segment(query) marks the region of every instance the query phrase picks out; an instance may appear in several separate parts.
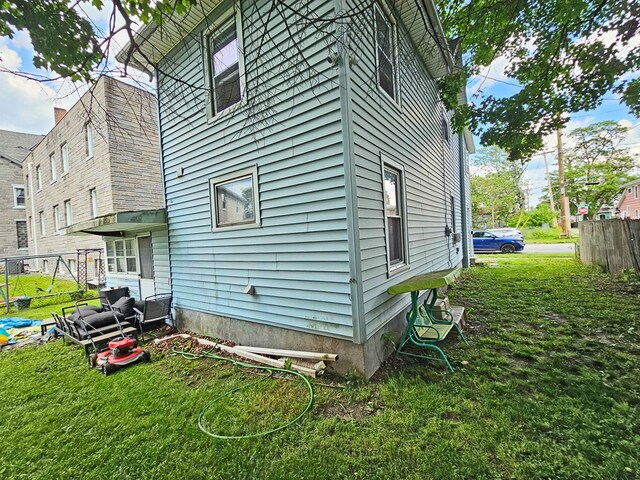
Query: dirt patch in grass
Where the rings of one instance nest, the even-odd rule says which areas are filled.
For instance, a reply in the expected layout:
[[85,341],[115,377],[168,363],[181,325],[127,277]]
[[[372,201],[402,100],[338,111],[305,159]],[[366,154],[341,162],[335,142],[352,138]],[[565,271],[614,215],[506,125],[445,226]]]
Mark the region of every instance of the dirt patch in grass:
[[374,402],[354,402],[347,399],[337,398],[315,406],[314,412],[317,416],[331,418],[338,418],[344,420],[360,420],[376,414],[379,410]]

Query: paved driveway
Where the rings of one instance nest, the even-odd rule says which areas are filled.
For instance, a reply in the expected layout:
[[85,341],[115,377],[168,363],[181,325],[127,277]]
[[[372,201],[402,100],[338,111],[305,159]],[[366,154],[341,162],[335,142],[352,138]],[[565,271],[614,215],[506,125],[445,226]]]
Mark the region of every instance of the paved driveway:
[[559,253],[575,253],[575,243],[555,243],[553,244],[526,244],[523,253],[536,253],[540,254]]

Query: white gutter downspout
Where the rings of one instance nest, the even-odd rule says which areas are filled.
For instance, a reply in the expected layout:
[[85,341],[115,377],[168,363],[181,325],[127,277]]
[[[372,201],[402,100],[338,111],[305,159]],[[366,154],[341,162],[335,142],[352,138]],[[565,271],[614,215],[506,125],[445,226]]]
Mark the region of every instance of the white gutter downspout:
[[[31,210],[32,215],[31,218],[31,224],[30,226],[32,233],[34,249],[34,255],[38,256],[38,244],[36,231],[35,224],[36,224],[35,207],[34,199],[35,193],[33,186],[32,161],[29,161],[27,165],[28,165],[29,178],[29,184],[28,186],[30,194]],[[39,272],[39,260],[37,257],[35,260],[35,267]]]

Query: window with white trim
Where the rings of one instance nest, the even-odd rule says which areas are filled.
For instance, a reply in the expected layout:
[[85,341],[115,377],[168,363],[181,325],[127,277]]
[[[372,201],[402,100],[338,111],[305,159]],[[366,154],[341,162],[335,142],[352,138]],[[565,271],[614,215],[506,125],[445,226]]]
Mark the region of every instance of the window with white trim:
[[257,182],[257,167],[247,169],[216,178],[210,180],[210,187],[212,218],[212,226],[213,230],[225,228],[246,228],[260,225],[260,218]]
[[210,112],[213,117],[241,101],[244,86],[242,53],[243,51],[240,15],[231,9],[224,20],[213,29],[206,37],[207,47],[207,68],[211,101]]
[[48,260],[43,260],[43,273],[49,273],[49,264]]
[[59,207],[60,206],[56,205],[53,208],[53,215],[55,231],[57,233],[61,232],[60,231],[60,226],[61,228],[60,220]]
[[20,185],[14,185],[13,187],[14,201],[14,208],[25,208],[25,190],[24,186]]
[[49,155],[50,160],[51,178],[51,182],[54,183],[57,179],[57,170],[55,153],[53,153]]
[[98,215],[98,199],[96,187],[90,190],[91,215],[92,218],[96,218]]
[[69,155],[68,144],[65,142],[61,147],[62,170],[62,175],[65,175],[69,170]]
[[634,186],[634,198],[637,199],[639,198],[639,186],[635,185],[637,186]]
[[42,180],[42,173],[40,165],[36,166],[36,177],[38,190],[41,190],[42,188],[43,183]]
[[398,99],[398,71],[397,38],[396,25],[393,16],[389,14],[385,6],[376,3],[374,6],[374,18],[375,32],[376,54],[377,80],[378,86],[396,102]]
[[136,258],[135,239],[129,238],[125,239],[110,240],[106,241],[107,269],[109,273],[121,273],[125,274],[132,273],[137,273]]
[[640,210],[636,209],[635,210],[635,219],[640,219]]
[[85,126],[85,151],[87,159],[91,159],[94,153],[93,146],[94,148],[93,141],[93,128],[91,123],[87,123]]
[[40,229],[41,237],[45,237],[46,233],[45,218],[44,213],[42,210],[39,214]]
[[405,233],[404,190],[404,182],[402,170],[384,162],[383,173],[383,182],[384,212],[386,233],[387,251],[389,269],[392,270],[407,263]]
[[73,212],[71,202],[72,201],[68,200],[64,202],[65,212],[65,225],[70,227],[73,223]]

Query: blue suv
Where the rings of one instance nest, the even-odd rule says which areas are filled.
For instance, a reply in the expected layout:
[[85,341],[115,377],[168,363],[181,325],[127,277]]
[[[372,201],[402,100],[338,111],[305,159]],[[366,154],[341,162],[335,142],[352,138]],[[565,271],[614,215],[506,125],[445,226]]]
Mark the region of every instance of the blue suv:
[[522,251],[525,245],[523,240],[512,236],[499,234],[486,231],[472,231],[474,252],[493,252],[512,253]]

